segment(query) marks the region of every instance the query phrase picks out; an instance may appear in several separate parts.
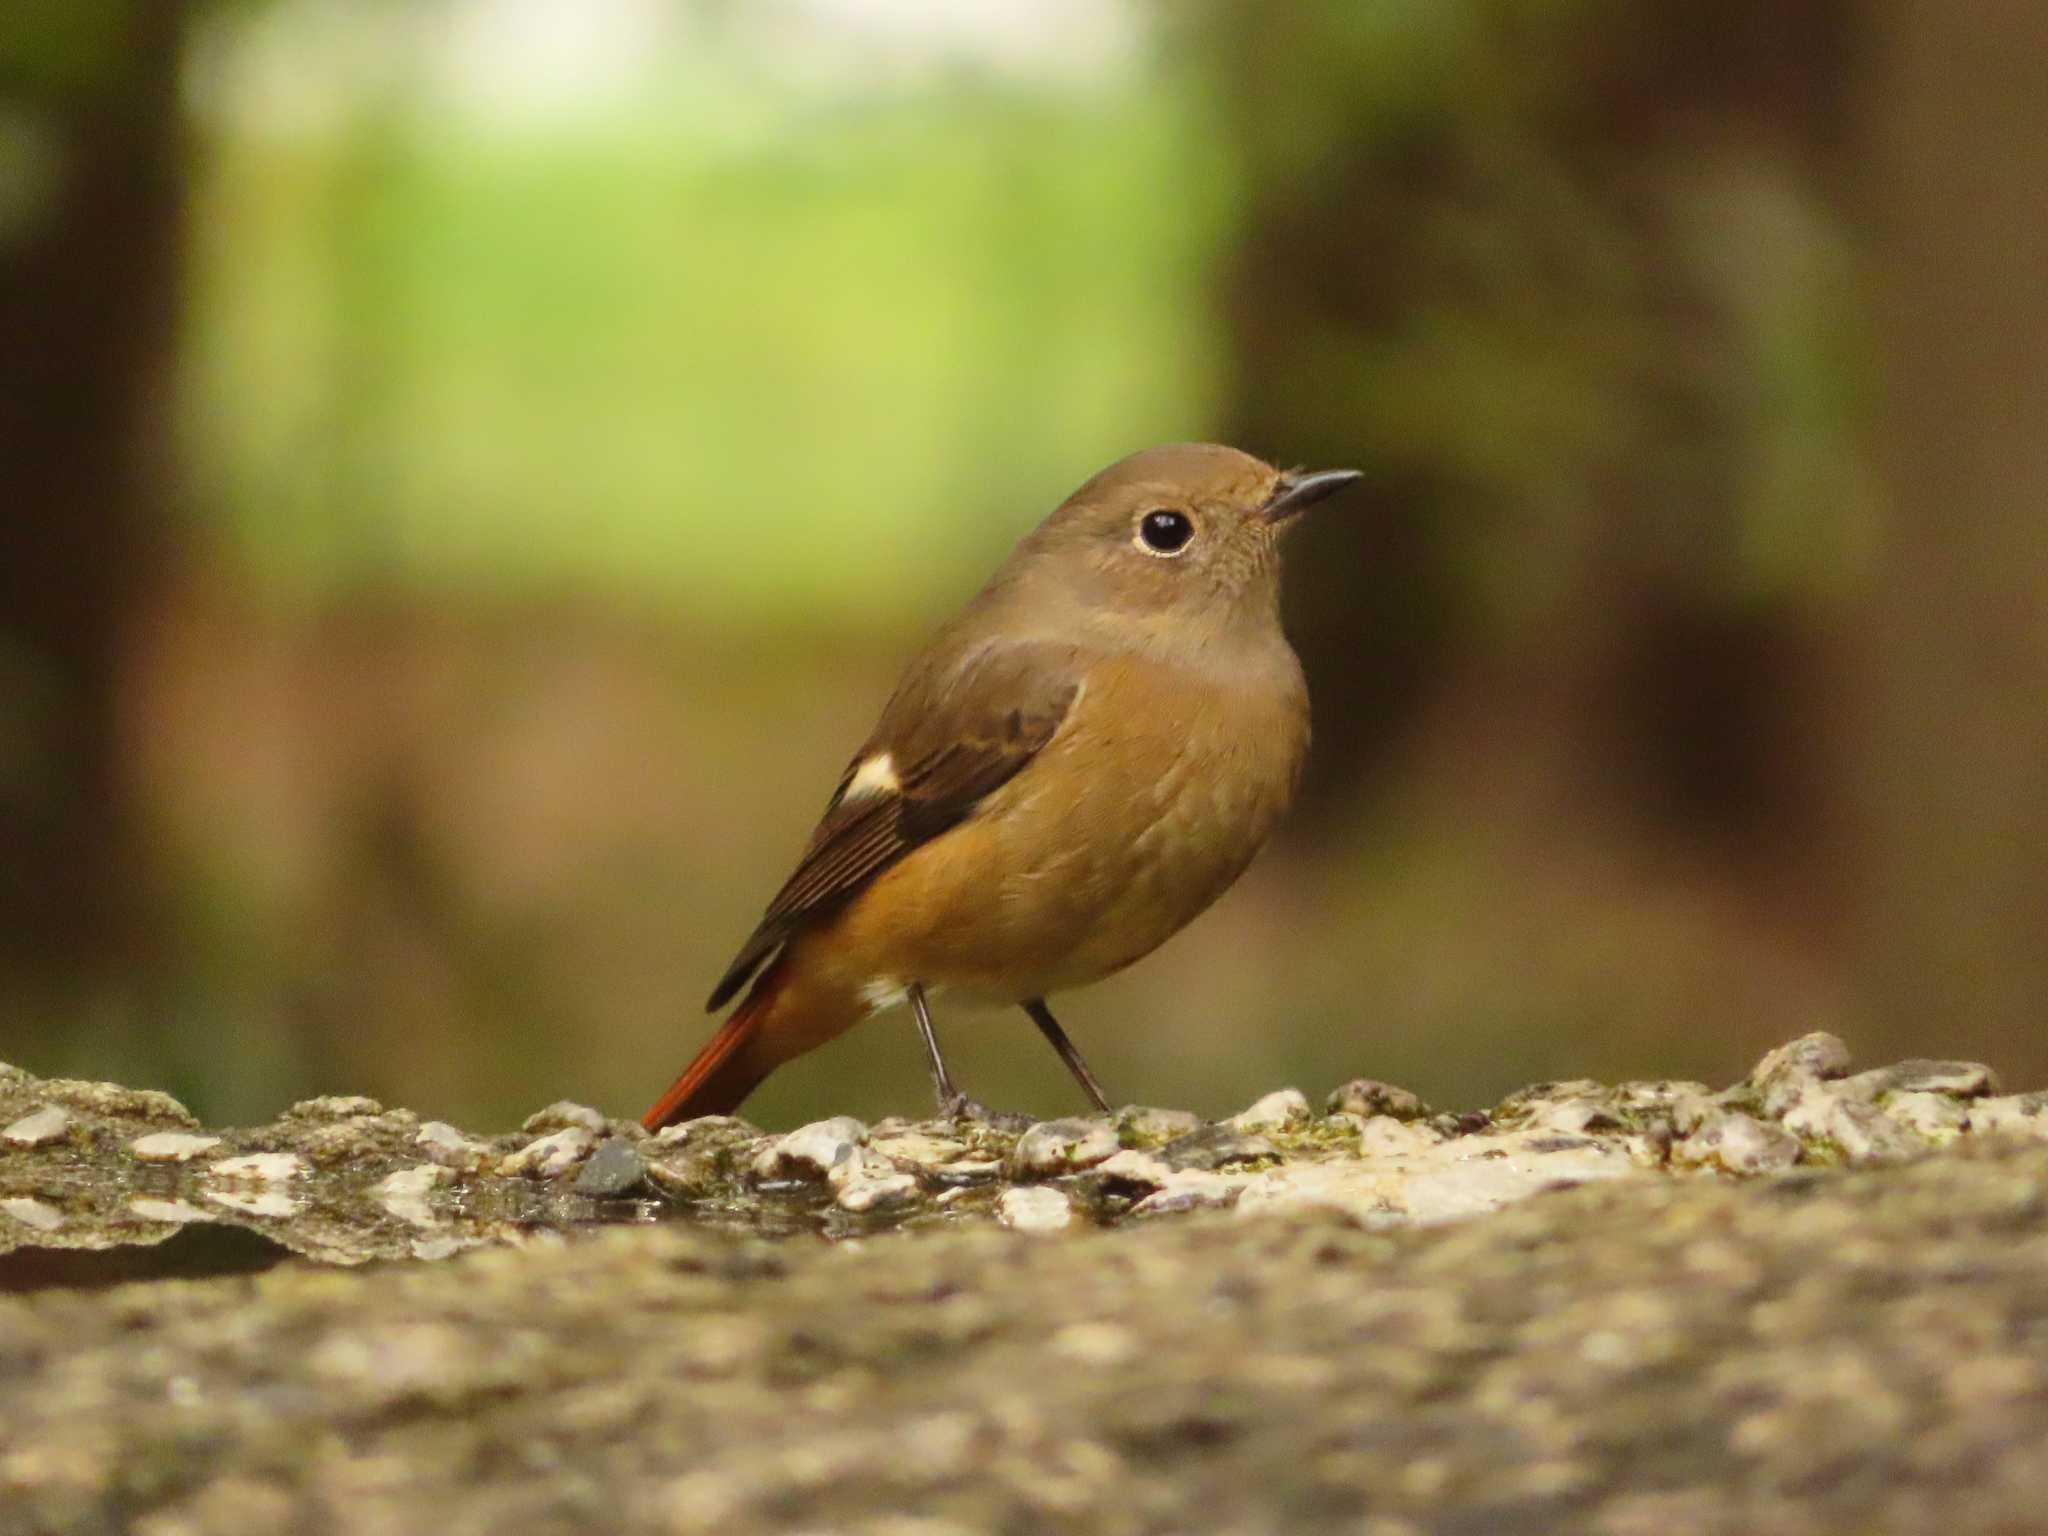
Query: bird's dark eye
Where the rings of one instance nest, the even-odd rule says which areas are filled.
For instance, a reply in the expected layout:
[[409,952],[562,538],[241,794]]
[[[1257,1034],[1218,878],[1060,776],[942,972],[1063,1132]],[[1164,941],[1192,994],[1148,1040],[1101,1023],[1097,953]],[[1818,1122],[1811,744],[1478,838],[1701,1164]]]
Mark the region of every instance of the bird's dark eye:
[[1186,548],[1194,534],[1194,524],[1186,513],[1167,509],[1156,509],[1147,512],[1140,518],[1137,531],[1137,542],[1148,553],[1160,556],[1176,556]]

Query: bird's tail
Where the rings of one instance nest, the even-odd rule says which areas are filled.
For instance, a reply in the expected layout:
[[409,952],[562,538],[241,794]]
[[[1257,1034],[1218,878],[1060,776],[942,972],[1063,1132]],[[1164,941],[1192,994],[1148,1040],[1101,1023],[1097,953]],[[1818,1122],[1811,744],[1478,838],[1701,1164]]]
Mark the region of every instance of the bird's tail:
[[754,982],[747,996],[658,1101],[642,1118],[642,1126],[650,1132],[698,1116],[731,1113],[773,1069],[777,1062],[759,1049],[749,1049],[785,986],[788,973],[786,959],[780,958]]

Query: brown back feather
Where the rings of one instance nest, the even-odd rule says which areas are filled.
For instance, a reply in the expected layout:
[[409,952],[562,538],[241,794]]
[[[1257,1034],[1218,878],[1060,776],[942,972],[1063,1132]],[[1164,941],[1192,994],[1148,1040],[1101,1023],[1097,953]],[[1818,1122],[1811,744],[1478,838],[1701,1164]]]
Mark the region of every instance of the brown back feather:
[[[807,923],[843,905],[893,863],[970,817],[982,799],[1017,775],[1055,735],[1080,693],[1081,662],[1073,647],[1027,642],[973,650],[962,660],[941,643],[905,678],[869,740],[852,759],[795,869],[709,997],[707,1011],[722,1008],[755,970]],[[890,755],[899,787],[893,792],[846,798],[853,779],[862,766],[884,752]]]

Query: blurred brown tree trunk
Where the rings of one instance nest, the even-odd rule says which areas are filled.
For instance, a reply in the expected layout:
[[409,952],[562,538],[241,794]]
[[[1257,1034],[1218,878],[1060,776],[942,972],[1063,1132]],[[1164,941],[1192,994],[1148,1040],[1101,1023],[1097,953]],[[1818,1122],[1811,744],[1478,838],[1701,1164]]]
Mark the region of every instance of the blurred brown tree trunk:
[[132,997],[150,942],[148,867],[122,746],[123,683],[137,627],[156,588],[169,508],[165,386],[178,284],[182,194],[175,89],[186,8],[176,0],[133,0],[110,6],[45,6],[11,36],[6,83],[38,175],[0,237],[0,710],[0,1020],[35,1020]]
[[2038,1072],[2048,1031],[2048,203],[2042,181],[2048,146],[2048,11],[2032,0],[1989,0],[1968,6],[1921,4],[1873,8],[1878,30],[1865,110],[1885,395],[1880,440],[1893,496],[1887,539],[1865,641],[1868,713],[1861,753],[1862,864],[1861,973],[1867,1009],[1928,1053],[2009,1041],[1998,1060]]

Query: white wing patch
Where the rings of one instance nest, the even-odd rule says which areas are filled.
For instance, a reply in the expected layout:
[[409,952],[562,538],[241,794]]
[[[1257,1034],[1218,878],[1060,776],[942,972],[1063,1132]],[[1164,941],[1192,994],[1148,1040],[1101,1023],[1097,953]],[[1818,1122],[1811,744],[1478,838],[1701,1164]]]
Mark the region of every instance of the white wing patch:
[[861,997],[870,1014],[892,1007],[905,1001],[908,996],[908,986],[900,980],[890,977],[876,977],[861,988]]
[[891,754],[884,751],[864,761],[850,778],[841,803],[873,796],[900,793],[901,783],[895,771]]

